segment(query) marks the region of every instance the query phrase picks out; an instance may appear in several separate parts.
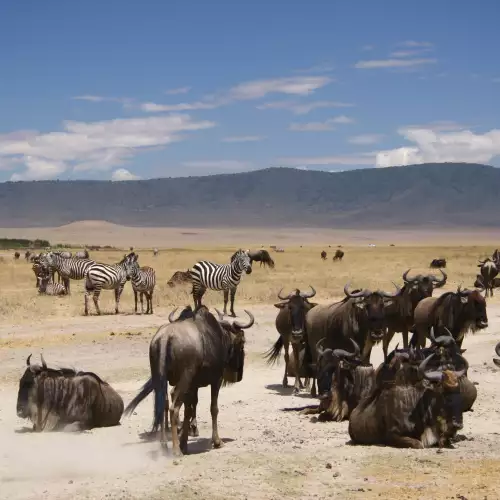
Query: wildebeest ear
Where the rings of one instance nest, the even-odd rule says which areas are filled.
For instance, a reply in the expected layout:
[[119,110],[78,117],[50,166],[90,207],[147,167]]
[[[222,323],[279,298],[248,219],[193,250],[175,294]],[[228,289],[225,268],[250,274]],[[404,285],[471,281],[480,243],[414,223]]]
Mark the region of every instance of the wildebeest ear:
[[275,306],[275,307],[280,309],[284,308],[287,304],[288,303],[277,303],[273,305]]
[[312,308],[317,306],[318,304],[319,303],[314,303],[308,302],[308,303],[311,307]]

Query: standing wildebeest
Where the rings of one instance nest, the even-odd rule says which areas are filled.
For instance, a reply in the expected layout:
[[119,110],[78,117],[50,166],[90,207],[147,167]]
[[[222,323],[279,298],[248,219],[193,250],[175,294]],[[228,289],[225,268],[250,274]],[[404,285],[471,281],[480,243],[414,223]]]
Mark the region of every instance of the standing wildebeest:
[[28,250],[26,250],[25,255],[25,259],[28,263],[31,254],[32,253]]
[[426,340],[429,336],[431,327],[433,327],[437,335],[444,335],[447,328],[460,348],[462,345],[464,337],[467,332],[474,332],[488,327],[488,320],[486,308],[486,301],[479,290],[462,290],[459,286],[456,292],[448,292],[438,297],[428,297],[419,302],[414,312],[414,332],[410,344],[416,346],[425,347]]
[[[495,349],[495,353],[500,357],[500,342],[496,344]],[[498,366],[500,367],[500,359],[494,358],[493,357],[493,362]]]
[[81,429],[90,429],[96,427],[106,427],[118,425],[123,412],[124,405],[121,396],[107,383],[91,372],[77,372],[73,369],[65,368],[56,369],[48,368],[41,355],[42,365],[30,365],[31,353],[26,362],[27,367],[20,381],[17,402],[17,414],[20,418],[29,419],[33,422],[33,430],[40,432],[46,430],[55,430],[70,424],[78,423]]
[[[373,292],[367,289],[349,292],[347,283],[344,288],[345,297],[342,301],[331,304],[319,305],[310,310],[306,316],[306,329],[313,366],[317,359],[316,345],[320,339],[325,338],[324,344],[325,348],[349,350],[351,343],[350,339],[354,339],[361,349],[363,362],[369,363],[372,346],[382,340],[386,330],[385,313],[385,307],[391,304],[399,289],[394,294],[390,294],[379,290]],[[311,394],[314,398],[316,392],[316,382],[314,378]]]
[[191,279],[191,277],[188,269],[187,271],[176,271],[172,276],[167,282],[167,285],[172,288],[179,284],[186,283],[190,283]]
[[[151,341],[149,353],[150,359],[151,378],[126,408],[125,414],[129,415],[146,396],[154,390],[155,395],[153,432],[161,428],[161,444],[167,448],[165,428],[168,408],[168,383],[175,387],[172,392],[172,406],[169,410],[172,430],[172,444],[174,456],[187,453],[187,444],[189,429],[198,401],[198,388],[211,385],[212,442],[216,449],[223,445],[218,433],[217,417],[218,413],[218,395],[222,384],[241,382],[243,376],[244,360],[245,355],[244,348],[245,339],[244,330],[252,326],[255,318],[247,311],[251,321],[245,325],[236,322],[218,321],[205,306],[200,306],[194,313],[188,305],[177,321],[161,326]],[[178,434],[179,412],[184,403],[184,420],[180,440]]]
[[432,268],[446,268],[446,263],[447,265],[446,259],[442,258],[438,259],[433,259],[429,267]]
[[[264,249],[259,249],[261,250],[249,251],[248,253],[251,263],[255,262],[260,262],[260,266],[265,265],[269,266],[270,268],[274,268],[275,264],[268,251]],[[231,258],[233,259],[236,254]]]
[[268,364],[274,364],[278,359],[282,349],[284,346],[285,371],[283,379],[283,387],[288,387],[289,351],[289,345],[292,344],[295,370],[295,376],[294,393],[298,393],[302,385],[298,374],[300,370],[299,356],[300,346],[303,341],[306,333],[305,324],[305,318],[308,311],[318,304],[308,302],[308,299],[314,297],[316,293],[314,288],[310,286],[312,291],[309,293],[302,292],[298,289],[286,296],[282,297],[280,291],[277,297],[282,301],[273,305],[280,310],[276,318],[275,323],[279,336],[272,348],[265,354]]
[[321,258],[322,260],[326,260],[327,258],[327,252],[323,250],[321,253]]
[[14,259],[17,260],[20,258],[20,254],[17,250],[14,254]]
[[386,309],[387,332],[383,341],[383,348],[384,356],[387,356],[388,347],[393,337],[396,332],[401,332],[403,336],[403,342],[404,348],[408,348],[408,333],[414,323],[414,310],[418,303],[424,298],[432,296],[434,288],[438,288],[442,287],[446,284],[447,278],[446,273],[441,270],[442,280],[433,275],[423,275],[419,274],[413,277],[408,277],[410,268],[402,275],[404,284],[399,293],[394,299],[394,303]]
[[343,259],[344,253],[342,250],[336,250],[335,254],[332,260],[335,261],[341,261]]
[[483,279],[482,280],[484,287],[486,291],[485,296],[488,297],[488,295],[493,298],[493,292],[494,286],[493,281],[498,274],[498,270],[497,266],[493,260],[488,258],[483,261],[479,261],[478,267],[480,268],[480,273]]

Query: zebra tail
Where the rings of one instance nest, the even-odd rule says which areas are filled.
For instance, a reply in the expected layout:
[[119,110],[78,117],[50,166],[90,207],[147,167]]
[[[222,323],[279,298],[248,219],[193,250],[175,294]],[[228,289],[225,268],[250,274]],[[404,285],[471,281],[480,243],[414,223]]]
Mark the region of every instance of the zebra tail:
[[129,416],[133,412],[140,402],[146,398],[153,390],[153,383],[151,377],[143,386],[139,392],[129,404],[124,411],[123,416]]
[[283,347],[283,337],[280,335],[277,340],[271,348],[264,354],[264,358],[266,359],[268,365],[272,365],[279,361],[280,353]]

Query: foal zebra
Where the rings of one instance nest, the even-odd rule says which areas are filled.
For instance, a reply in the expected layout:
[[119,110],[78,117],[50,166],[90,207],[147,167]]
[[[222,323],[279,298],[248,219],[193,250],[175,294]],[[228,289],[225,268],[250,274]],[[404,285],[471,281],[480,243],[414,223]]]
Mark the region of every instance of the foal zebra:
[[189,271],[192,283],[192,293],[196,310],[201,306],[201,300],[207,289],[219,291],[224,291],[224,305],[223,314],[227,315],[227,306],[229,291],[231,291],[231,303],[230,308],[231,316],[235,317],[234,304],[235,292],[244,271],[249,275],[252,271],[252,264],[247,250],[239,249],[231,258],[230,264],[218,264],[207,261],[201,261],[196,263]]
[[70,279],[76,280],[80,280],[84,279],[86,273],[90,266],[95,265],[95,261],[88,259],[84,259],[73,257],[66,258],[60,252],[49,252],[42,256],[41,263],[46,263],[50,269],[56,270],[61,277],[68,294],[70,294]]
[[137,258],[139,257],[133,252],[124,257],[119,263],[111,265],[100,263],[93,263],[87,270],[85,274],[85,315],[88,315],[88,301],[90,294],[93,294],[93,299],[97,314],[101,314],[99,306],[99,297],[102,289],[109,290],[113,289],[115,293],[115,314],[119,314],[119,302],[125,284],[138,267]]
[[153,293],[156,282],[155,273],[154,269],[148,266],[144,266],[140,268],[134,267],[131,271],[130,278],[134,294],[135,304],[135,313],[137,313],[137,294],[140,293],[141,313],[144,314],[143,301],[143,296],[146,295],[146,314],[153,314],[153,307],[152,303]]
[[43,276],[38,276],[38,288],[39,294],[43,294],[53,296],[58,296],[67,295],[67,291],[63,284],[57,283],[52,282],[49,272]]

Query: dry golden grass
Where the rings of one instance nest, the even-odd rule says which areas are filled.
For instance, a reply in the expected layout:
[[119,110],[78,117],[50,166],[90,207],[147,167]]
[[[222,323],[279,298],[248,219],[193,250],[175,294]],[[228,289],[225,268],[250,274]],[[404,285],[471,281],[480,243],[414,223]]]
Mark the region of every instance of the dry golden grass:
[[[444,257],[449,261],[446,270],[449,277],[446,289],[455,289],[460,284],[471,287],[477,273],[477,258],[491,255],[493,248],[478,246],[448,246],[392,247],[387,245],[375,247],[344,246],[345,256],[343,262],[332,262],[332,257],[336,249],[318,246],[304,247],[288,247],[284,253],[270,252],[277,265],[273,270],[254,262],[252,275],[244,275],[237,292],[235,306],[237,310],[246,304],[271,304],[277,301],[277,294],[283,286],[285,294],[297,287],[303,290],[312,285],[317,289],[317,301],[325,301],[343,296],[343,286],[351,280],[352,286],[393,291],[394,287],[391,281],[402,284],[401,274],[408,268],[412,268],[412,273],[425,272],[439,275],[439,271],[429,269],[428,265],[433,258]],[[71,281],[72,296],[59,298],[38,295],[31,266],[24,260],[5,259],[0,265],[1,300],[0,305],[0,321],[5,325],[47,319],[69,318],[83,315],[83,281]],[[155,259],[151,249],[137,249],[140,265],[151,265],[156,271],[157,283],[154,299],[154,307],[163,310],[192,303],[189,285],[182,285],[172,289],[165,284],[176,270],[186,270],[199,260],[206,259],[218,263],[227,263],[236,247],[215,247],[162,250]],[[91,257],[100,262],[115,263],[123,256],[123,251],[101,251],[92,253]],[[132,313],[134,305],[131,285],[127,284],[121,299],[120,308],[122,313]],[[101,309],[105,315],[114,312],[114,294],[110,291],[103,291],[101,295]],[[210,306],[222,307],[222,292],[207,291],[203,301]],[[320,253],[323,247],[329,255],[326,261],[321,260]],[[91,300],[91,314],[95,313]]]

